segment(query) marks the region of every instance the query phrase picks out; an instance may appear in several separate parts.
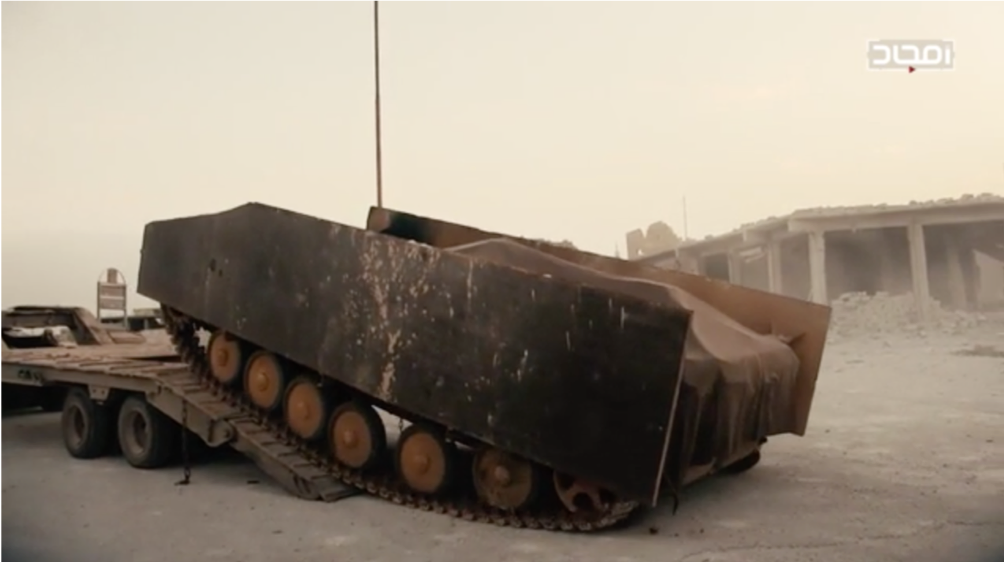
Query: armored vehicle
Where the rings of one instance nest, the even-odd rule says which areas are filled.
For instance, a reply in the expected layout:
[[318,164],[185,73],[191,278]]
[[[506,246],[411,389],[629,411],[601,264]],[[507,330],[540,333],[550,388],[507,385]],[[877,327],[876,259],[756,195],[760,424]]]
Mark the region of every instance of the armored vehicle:
[[[828,308],[684,274],[393,211],[373,208],[366,231],[262,204],[248,204],[222,213],[153,222],[145,230],[137,291],[162,304],[164,321],[180,355],[209,389],[264,421],[280,439],[347,484],[395,502],[475,520],[538,528],[590,531],[614,525],[641,505],[653,505],[689,482],[719,470],[743,470],[754,465],[768,435],[804,432],[829,318]],[[392,446],[381,412],[401,419],[403,428]]]

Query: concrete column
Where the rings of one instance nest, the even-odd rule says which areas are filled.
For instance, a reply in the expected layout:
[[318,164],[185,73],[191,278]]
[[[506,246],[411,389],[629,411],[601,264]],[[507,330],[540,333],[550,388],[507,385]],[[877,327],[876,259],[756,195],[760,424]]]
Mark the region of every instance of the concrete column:
[[967,280],[963,270],[962,260],[963,260],[961,251],[958,244],[953,235],[950,234],[945,237],[945,242],[948,294],[951,306],[956,309],[963,310],[967,309],[969,304],[966,286]]
[[812,231],[808,233],[808,249],[811,296],[812,301],[822,304],[828,304],[828,295],[826,277],[825,240],[823,231]]
[[702,261],[696,256],[679,251],[677,253],[677,258],[683,271],[687,273],[697,274],[699,275],[703,273],[701,270],[701,265]]
[[764,249],[766,253],[768,280],[768,287],[769,291],[777,294],[783,294],[782,271],[781,245],[780,241],[774,240],[765,245]]
[[923,226],[919,224],[910,224],[907,228],[909,247],[913,292],[921,320],[930,320],[931,312],[929,304],[930,294],[927,259]]
[[741,257],[732,251],[727,253],[729,276],[729,282],[736,285],[742,284],[742,269],[743,263]]

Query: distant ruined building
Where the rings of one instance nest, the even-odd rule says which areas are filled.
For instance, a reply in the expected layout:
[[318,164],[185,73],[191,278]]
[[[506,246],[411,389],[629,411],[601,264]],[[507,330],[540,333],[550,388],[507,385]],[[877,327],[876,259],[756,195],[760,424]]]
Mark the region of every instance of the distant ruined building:
[[667,223],[661,221],[650,224],[645,232],[640,229],[636,229],[626,234],[627,259],[632,260],[656,254],[677,248],[683,241]]
[[573,249],[578,249],[570,240],[555,241],[543,239],[535,239],[536,241],[561,247],[565,247]]

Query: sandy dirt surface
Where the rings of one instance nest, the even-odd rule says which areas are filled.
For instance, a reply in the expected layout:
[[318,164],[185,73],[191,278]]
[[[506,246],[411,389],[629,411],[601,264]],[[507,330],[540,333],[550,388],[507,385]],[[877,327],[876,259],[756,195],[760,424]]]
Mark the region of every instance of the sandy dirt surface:
[[509,561],[685,562],[826,561],[996,562],[1004,560],[1004,358],[953,354],[981,342],[1004,350],[1004,327],[968,337],[898,336],[842,340],[828,346],[807,436],[771,438],[762,463],[744,475],[711,479],[687,491],[675,517],[666,507],[644,514],[629,527],[592,537],[498,528],[410,510],[362,496],[330,505],[290,498],[241,458],[229,457],[194,469],[192,485],[178,488],[181,468],[147,471],[131,470],[121,458],[75,462],[62,450],[57,415],[38,414],[3,418],[3,556],[8,560],[77,562],[230,561]]

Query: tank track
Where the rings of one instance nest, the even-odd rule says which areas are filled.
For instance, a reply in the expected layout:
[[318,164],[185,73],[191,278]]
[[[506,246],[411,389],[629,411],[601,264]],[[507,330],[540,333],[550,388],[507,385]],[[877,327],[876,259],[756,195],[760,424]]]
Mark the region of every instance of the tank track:
[[594,532],[609,528],[627,519],[640,505],[636,502],[615,502],[607,505],[605,510],[573,513],[559,506],[529,510],[507,511],[485,505],[472,498],[430,497],[412,492],[399,482],[392,469],[380,473],[363,473],[343,465],[321,452],[317,446],[304,440],[292,433],[283,422],[269,419],[248,400],[242,392],[232,390],[222,385],[211,376],[207,356],[199,341],[198,329],[213,331],[212,327],[168,307],[162,306],[167,331],[181,359],[198,378],[206,389],[253,417],[272,432],[274,437],[293,447],[317,466],[342,482],[363,492],[400,505],[450,516],[469,521],[494,524],[500,526],[570,532]]

